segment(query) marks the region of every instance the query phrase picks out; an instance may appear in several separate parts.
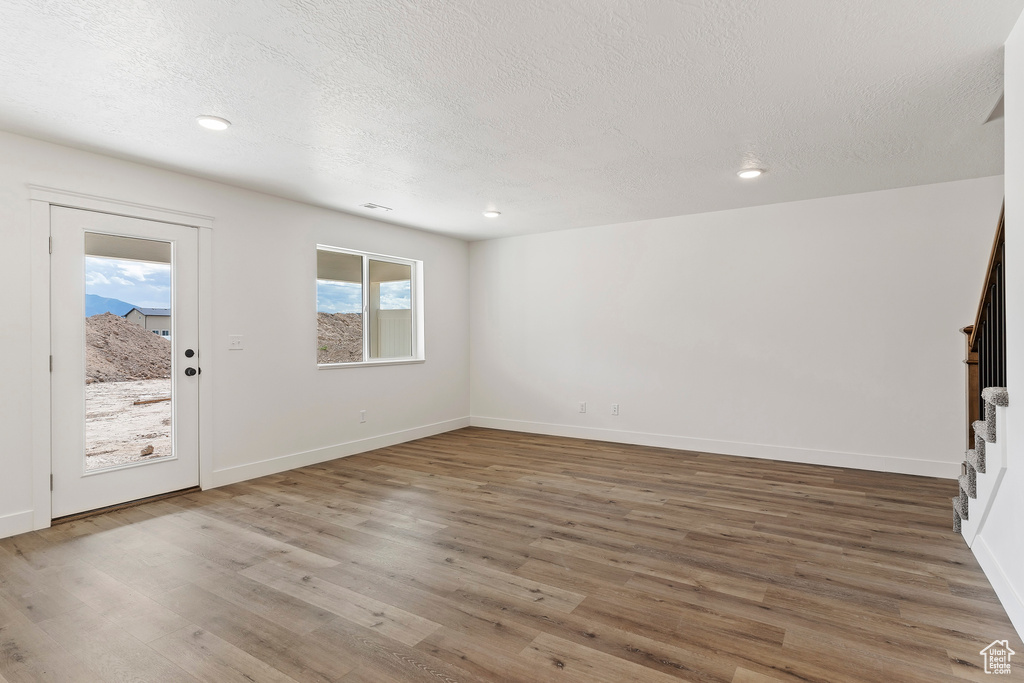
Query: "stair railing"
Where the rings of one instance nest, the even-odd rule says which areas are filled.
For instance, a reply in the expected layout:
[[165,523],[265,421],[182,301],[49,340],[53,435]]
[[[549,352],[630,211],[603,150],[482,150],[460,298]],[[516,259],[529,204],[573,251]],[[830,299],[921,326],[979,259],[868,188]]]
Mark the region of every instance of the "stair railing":
[[1006,387],[1005,285],[1004,244],[1005,203],[1000,217],[990,256],[985,282],[974,324],[960,330],[967,336],[965,361],[966,366],[967,418],[967,448],[971,448],[973,443],[972,423],[984,417],[984,402],[981,396],[982,390],[988,387]]

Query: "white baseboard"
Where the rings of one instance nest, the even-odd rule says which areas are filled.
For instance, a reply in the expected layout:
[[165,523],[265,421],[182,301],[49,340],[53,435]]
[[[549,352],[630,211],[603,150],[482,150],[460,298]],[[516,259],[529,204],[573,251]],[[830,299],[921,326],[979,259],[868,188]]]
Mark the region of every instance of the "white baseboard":
[[894,457],[726,441],[669,435],[512,420],[500,418],[473,416],[470,421],[472,426],[638,445],[811,464],[952,479],[956,479],[960,471],[960,463]]
[[0,538],[4,538],[32,531],[34,527],[34,510],[27,510],[6,515],[0,517]]
[[470,425],[470,418],[464,417],[447,421],[317,449],[283,456],[248,464],[212,471],[212,487],[218,487],[352,455],[398,444],[466,427]]
[[[974,554],[1006,612],[1019,637],[1024,638],[1024,601],[1015,589],[1012,583],[987,544],[983,536],[977,536],[971,549]],[[994,638],[1004,639],[1008,634],[996,634]]]

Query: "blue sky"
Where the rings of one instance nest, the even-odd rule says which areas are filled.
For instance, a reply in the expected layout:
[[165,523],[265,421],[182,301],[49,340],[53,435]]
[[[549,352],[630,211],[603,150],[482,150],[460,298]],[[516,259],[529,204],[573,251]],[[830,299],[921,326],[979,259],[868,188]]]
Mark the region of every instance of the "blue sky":
[[362,303],[361,284],[339,282],[324,280],[317,280],[317,311],[328,313],[357,313],[361,312]]
[[[317,280],[317,312],[334,313],[360,313],[362,305],[362,285],[357,283],[349,283],[325,280]],[[407,281],[398,281],[394,282],[381,283],[380,289],[381,295],[381,310],[388,310],[409,309],[411,305],[411,283]]]
[[96,257],[86,257],[85,277],[86,293],[105,297],[118,299],[139,307],[171,308],[171,279],[170,265],[166,264]]

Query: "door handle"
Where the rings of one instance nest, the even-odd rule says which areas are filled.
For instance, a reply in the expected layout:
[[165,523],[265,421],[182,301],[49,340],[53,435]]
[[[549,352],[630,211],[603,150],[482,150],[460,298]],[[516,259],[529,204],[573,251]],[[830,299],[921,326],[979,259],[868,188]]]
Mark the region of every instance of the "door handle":
[[195,376],[197,374],[197,370],[196,369],[191,367],[187,367],[185,370],[185,375],[189,377]]

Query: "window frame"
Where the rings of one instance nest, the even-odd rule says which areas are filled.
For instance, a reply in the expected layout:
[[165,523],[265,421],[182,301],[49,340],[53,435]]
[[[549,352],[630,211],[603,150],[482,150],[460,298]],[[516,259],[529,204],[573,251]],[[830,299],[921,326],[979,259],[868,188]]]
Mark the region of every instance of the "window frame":
[[[362,361],[316,364],[318,370],[389,365],[419,364],[426,361],[423,329],[424,321],[422,294],[423,262],[418,260],[339,247],[318,243],[314,252],[325,251],[361,257],[361,280],[362,296],[361,309],[362,331]],[[369,260],[386,262],[409,266],[411,270],[410,284],[411,330],[412,355],[407,357],[370,359],[369,309],[370,301]],[[317,308],[316,284],[320,279],[317,265],[314,259],[314,268],[316,272],[314,280],[314,320],[316,320]],[[317,345],[313,345],[315,362]]]

